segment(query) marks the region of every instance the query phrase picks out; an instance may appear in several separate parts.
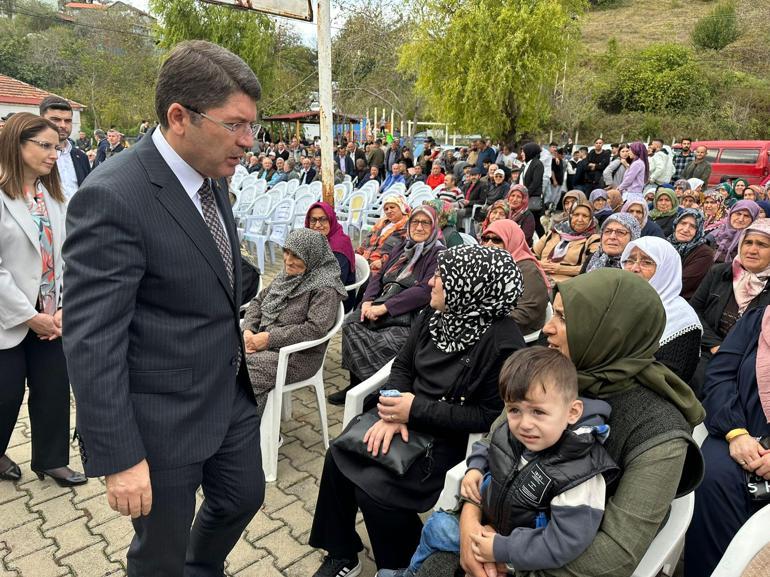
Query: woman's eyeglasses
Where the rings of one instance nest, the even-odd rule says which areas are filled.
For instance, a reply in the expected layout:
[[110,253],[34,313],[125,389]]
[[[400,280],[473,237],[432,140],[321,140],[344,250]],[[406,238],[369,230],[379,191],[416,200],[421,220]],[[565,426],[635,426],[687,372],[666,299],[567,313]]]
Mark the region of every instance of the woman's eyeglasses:
[[62,155],[63,151],[62,147],[57,144],[51,143],[52,142],[41,141],[33,139],[27,139],[27,141],[35,144],[47,152],[50,152],[53,148],[56,152],[58,157]]
[[602,233],[602,235],[607,237],[614,236],[618,238],[624,238],[630,235],[630,232],[624,229],[614,229],[606,228]]
[[311,227],[313,227],[317,225],[325,225],[329,223],[329,221],[328,217],[323,216],[325,217],[310,217],[309,219],[309,223]]
[[427,229],[431,228],[433,224],[432,221],[428,220],[421,220],[415,219],[411,221],[410,222],[410,226],[414,228],[418,228],[421,227]]
[[624,268],[632,268],[636,265],[639,265],[639,267],[645,269],[649,269],[653,268],[657,266],[654,260],[646,258],[641,258],[637,259],[628,259],[622,263]]

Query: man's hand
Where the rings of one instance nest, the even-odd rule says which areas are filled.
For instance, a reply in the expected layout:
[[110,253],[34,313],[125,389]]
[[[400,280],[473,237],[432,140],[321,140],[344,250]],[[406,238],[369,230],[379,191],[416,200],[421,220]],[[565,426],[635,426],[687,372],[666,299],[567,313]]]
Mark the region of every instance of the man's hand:
[[152,505],[152,492],[148,462],[144,459],[132,467],[121,472],[106,476],[107,496],[110,507],[122,515],[129,515],[133,518],[149,515]]
[[480,522],[481,518],[481,509],[474,505],[466,503],[463,507],[460,517],[460,558],[461,566],[466,573],[466,577],[488,577],[486,566],[476,560],[472,549],[473,543],[471,535],[479,533],[483,528]]

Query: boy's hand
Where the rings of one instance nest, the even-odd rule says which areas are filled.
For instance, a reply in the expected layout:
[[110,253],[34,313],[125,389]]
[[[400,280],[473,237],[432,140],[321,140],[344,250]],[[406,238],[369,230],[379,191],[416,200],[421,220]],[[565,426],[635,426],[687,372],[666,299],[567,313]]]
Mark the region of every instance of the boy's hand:
[[472,542],[472,551],[477,562],[482,563],[494,563],[495,561],[493,554],[493,540],[496,533],[490,526],[485,526],[480,533],[470,535]]
[[483,478],[482,472],[477,469],[469,469],[466,473],[462,480],[460,490],[461,496],[478,504],[481,504],[480,488]]

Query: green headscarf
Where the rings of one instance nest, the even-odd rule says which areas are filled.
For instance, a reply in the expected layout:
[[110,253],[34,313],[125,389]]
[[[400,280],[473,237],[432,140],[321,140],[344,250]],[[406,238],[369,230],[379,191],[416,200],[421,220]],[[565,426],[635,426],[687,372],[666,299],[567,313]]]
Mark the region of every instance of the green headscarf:
[[735,189],[738,182],[744,182],[744,192],[750,185],[746,179],[742,178],[734,179],[730,192],[730,196],[737,200],[743,200],[743,195],[738,195]]
[[[678,209],[679,201],[673,190],[663,187],[659,187],[656,191],[653,204],[654,208],[649,212],[649,218],[655,220],[659,218],[663,218],[675,215]],[[664,212],[657,209],[657,202],[659,197],[665,195],[672,201],[672,208],[669,210]]]
[[666,367],[654,359],[666,322],[666,314],[658,294],[646,280],[632,273],[618,269],[604,268],[557,284],[557,290],[562,295],[570,356],[577,369],[580,393],[597,398],[607,398],[637,386],[644,386],[666,399],[679,409],[688,422],[693,427],[703,421],[705,412],[690,387]]

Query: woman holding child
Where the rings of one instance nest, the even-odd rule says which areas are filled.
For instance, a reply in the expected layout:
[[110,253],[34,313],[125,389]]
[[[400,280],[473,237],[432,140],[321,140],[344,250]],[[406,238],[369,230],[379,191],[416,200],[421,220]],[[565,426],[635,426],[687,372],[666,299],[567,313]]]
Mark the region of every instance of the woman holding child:
[[[704,411],[687,385],[653,358],[667,320],[658,294],[646,281],[626,271],[603,269],[559,284],[554,303],[554,317],[543,327],[550,347],[571,358],[577,369],[579,393],[584,397],[602,399],[611,405],[610,433],[604,447],[622,472],[619,481],[608,488],[609,499],[596,537],[585,552],[561,568],[532,571],[525,568],[512,570],[517,577],[536,575],[540,577],[584,577],[631,575],[649,546],[666,516],[673,499],[695,489],[703,474],[702,456],[690,435],[692,428],[703,420]],[[488,577],[484,566],[485,558],[474,545],[485,535],[481,508],[465,503],[460,516],[460,561],[465,572],[472,577]],[[458,562],[457,556],[442,553],[431,556],[416,575],[422,577],[453,574]],[[506,565],[498,565],[498,575],[506,574]]]
[[[419,541],[422,523],[417,513],[430,509],[438,498],[447,471],[464,457],[468,434],[486,431],[503,406],[496,384],[502,364],[511,353],[524,347],[523,337],[509,314],[521,292],[522,277],[511,255],[504,250],[473,245],[453,248],[439,254],[436,275],[430,280],[431,292],[430,307],[419,316],[394,362],[386,388],[401,391],[398,397],[380,396],[376,411],[378,419],[363,438],[372,457],[356,455],[342,450],[333,444],[326,456],[309,544],[329,553],[314,577],[358,574],[360,565],[357,555],[364,547],[355,529],[357,510],[362,510],[377,567],[405,567]],[[405,441],[411,435],[428,434],[435,438],[431,451],[416,462],[400,477],[386,469],[376,458],[379,452],[388,452],[393,436],[400,435]]]

